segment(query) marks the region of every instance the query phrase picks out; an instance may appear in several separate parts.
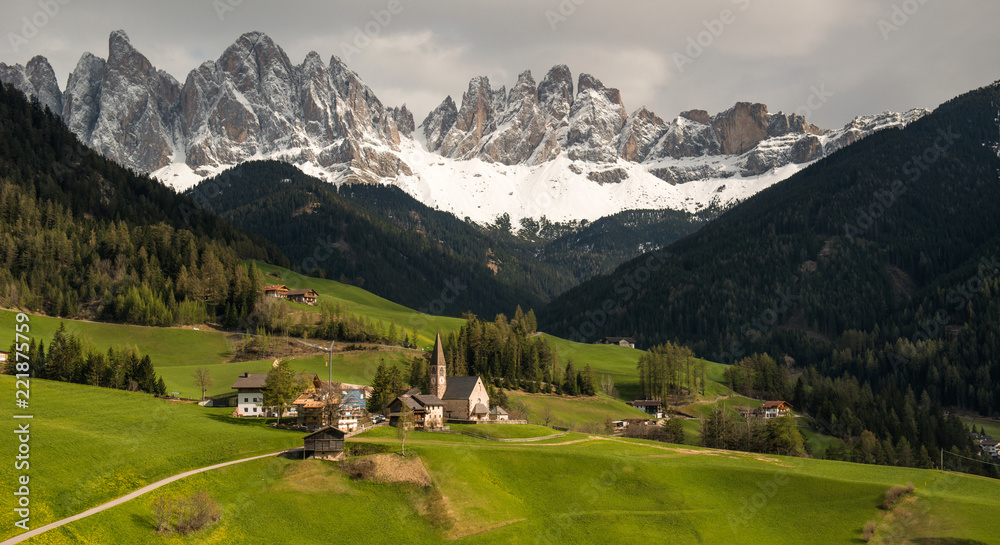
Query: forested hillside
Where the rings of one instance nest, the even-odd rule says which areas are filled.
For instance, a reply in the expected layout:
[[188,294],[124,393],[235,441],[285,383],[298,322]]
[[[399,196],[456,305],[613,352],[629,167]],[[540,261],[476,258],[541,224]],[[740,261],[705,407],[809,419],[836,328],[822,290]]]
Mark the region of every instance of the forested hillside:
[[198,322],[230,305],[238,313],[250,312],[255,297],[252,273],[241,262],[251,257],[278,264],[288,264],[280,249],[260,238],[244,233],[211,214],[198,210],[194,203],[152,179],[134,174],[84,147],[53,113],[27,101],[22,93],[6,85],[0,91],[0,306],[23,308],[58,316],[96,318],[152,325],[167,325],[188,319]]
[[674,339],[691,345],[699,355],[728,363],[759,352],[807,370],[800,381],[778,385],[771,393],[795,399],[796,406],[821,417],[844,436],[870,430],[893,441],[905,436],[916,451],[915,437],[928,448],[956,442],[955,430],[936,417],[943,406],[994,414],[1000,411],[998,340],[1000,304],[993,295],[1000,289],[1000,166],[998,155],[1000,87],[993,85],[960,96],[906,129],[883,131],[837,153],[729,211],[699,231],[654,255],[644,256],[564,294],[539,314],[540,328],[566,336],[636,335],[645,346]]

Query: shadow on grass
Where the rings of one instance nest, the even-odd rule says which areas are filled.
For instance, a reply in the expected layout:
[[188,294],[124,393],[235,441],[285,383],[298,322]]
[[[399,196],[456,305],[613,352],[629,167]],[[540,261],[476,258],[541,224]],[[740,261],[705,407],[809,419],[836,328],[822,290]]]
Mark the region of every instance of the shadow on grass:
[[156,526],[155,522],[152,517],[148,515],[139,514],[133,513],[131,517],[135,526],[141,528],[150,530],[156,533]]

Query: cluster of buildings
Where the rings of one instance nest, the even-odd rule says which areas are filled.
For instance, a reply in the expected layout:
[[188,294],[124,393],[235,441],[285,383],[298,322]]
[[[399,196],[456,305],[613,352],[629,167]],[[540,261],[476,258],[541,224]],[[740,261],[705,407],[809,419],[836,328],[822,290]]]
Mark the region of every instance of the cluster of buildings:
[[760,407],[754,408],[738,407],[737,409],[744,418],[756,417],[768,419],[784,417],[790,414],[792,409],[791,404],[785,401],[766,401]]
[[634,338],[630,337],[604,337],[594,342],[594,344],[605,345],[616,345],[635,349],[636,342]]
[[442,427],[446,421],[458,423],[474,423],[496,421],[509,421],[509,414],[501,407],[490,408],[490,398],[482,380],[479,376],[459,377],[447,377],[446,364],[440,333],[436,338],[429,368],[430,382],[430,393],[424,394],[420,388],[411,389],[391,402],[388,408],[390,425],[395,425],[406,406],[412,413],[415,427],[425,429]]
[[990,456],[996,459],[1000,454],[1000,441],[994,440],[993,436],[975,433],[971,433],[970,436],[975,443],[979,445],[984,455]]
[[315,305],[318,301],[318,294],[315,290],[307,289],[290,290],[286,285],[269,285],[264,287],[262,291],[266,297],[282,298],[293,302],[311,305]]
[[[284,416],[296,419],[297,425],[309,429],[319,429],[330,425],[348,433],[355,431],[366,414],[366,405],[372,391],[371,387],[323,381],[314,373],[298,374],[298,379],[304,379],[308,386],[286,410]],[[242,417],[276,417],[275,409],[264,406],[264,390],[267,374],[242,373],[231,387],[237,391],[235,415]]]

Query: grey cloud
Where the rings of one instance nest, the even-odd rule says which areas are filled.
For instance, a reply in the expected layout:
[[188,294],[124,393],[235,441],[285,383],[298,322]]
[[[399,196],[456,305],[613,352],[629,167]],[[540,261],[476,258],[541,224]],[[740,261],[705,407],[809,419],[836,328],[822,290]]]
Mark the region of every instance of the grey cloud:
[[[856,115],[936,105],[960,93],[999,79],[1000,34],[991,25],[1000,18],[1000,4],[973,0],[846,0],[838,3],[813,0],[723,0],[700,1],[512,0],[501,2],[406,0],[342,1],[194,0],[125,3],[108,0],[50,0],[66,4],[15,53],[8,38],[21,32],[22,18],[30,18],[40,10],[38,0],[6,0],[0,8],[0,30],[4,35],[0,61],[25,63],[35,53],[49,57],[62,83],[84,50],[106,57],[108,34],[118,28],[126,30],[137,48],[180,81],[201,62],[215,58],[243,32],[257,29],[268,33],[298,63],[313,49],[326,59],[333,55],[343,56],[343,46],[394,1],[401,7],[368,47],[351,56],[349,64],[388,104],[408,103],[418,119],[449,94],[458,100],[471,76],[487,74],[496,85],[512,85],[520,71],[530,68],[538,80],[554,64],[567,63],[576,75],[585,71],[618,88],[629,111],[645,105],[666,119],[693,107],[719,112],[739,100],[765,101],[772,110],[793,111],[809,98],[812,86],[825,85],[835,95],[810,115],[810,120],[824,127],[840,126]],[[713,27],[727,9],[733,17],[693,62],[679,71],[673,56]],[[895,7],[914,12],[886,38],[878,20],[891,23]],[[233,8],[217,16],[219,3]]]

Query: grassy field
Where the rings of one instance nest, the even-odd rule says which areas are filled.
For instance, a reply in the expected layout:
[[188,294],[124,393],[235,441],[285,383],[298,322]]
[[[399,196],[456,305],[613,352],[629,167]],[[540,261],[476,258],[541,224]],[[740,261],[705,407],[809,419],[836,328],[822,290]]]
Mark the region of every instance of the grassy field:
[[[173,474],[223,461],[280,450],[301,444],[301,434],[271,429],[263,419],[236,419],[228,417],[226,409],[206,409],[193,404],[175,404],[143,394],[32,379],[29,411],[18,412],[31,414],[30,467],[32,522],[38,526],[81,511]],[[0,406],[0,420],[12,422],[14,378],[0,374],[0,390],[10,395]],[[9,508],[0,511],[0,538],[12,535],[13,514]],[[13,463],[0,464],[0,482],[14,483],[17,473]],[[5,448],[12,462],[15,451]],[[8,424],[8,430],[14,430],[14,424]]]
[[[192,477],[129,503],[66,526],[28,544],[203,543],[359,543],[398,543],[404,535],[406,543],[632,543],[669,540],[670,544],[744,544],[859,543],[864,522],[886,517],[879,506],[884,491],[894,484],[914,482],[917,498],[906,506],[913,516],[904,530],[911,543],[995,544],[1000,518],[983,515],[1000,512],[1000,482],[928,471],[743,454],[633,441],[593,438],[572,434],[560,442],[544,444],[493,443],[460,436],[414,432],[407,449],[420,457],[433,485],[430,489],[403,483],[379,483],[348,478],[335,463],[266,459]],[[149,505],[158,495],[184,495],[207,489],[223,510],[220,524],[184,538],[155,534]],[[381,430],[359,441],[390,441]]]
[[514,438],[527,438],[544,437],[562,433],[549,427],[537,425],[499,424],[449,424],[450,430],[457,431],[467,432],[488,437],[501,439]]
[[[61,323],[65,324],[67,331],[81,338],[103,351],[111,347],[137,346],[142,353],[149,355],[157,367],[200,365],[210,365],[228,360],[232,354],[225,334],[212,331],[196,331],[192,329],[147,327],[70,320],[32,315],[29,322],[31,336],[48,344]],[[14,339],[16,312],[0,309],[0,350],[6,350]]]
[[[403,366],[412,356],[420,352],[400,349],[381,351],[358,351],[335,353],[333,359],[333,380],[354,384],[369,384],[372,380],[379,363],[384,360],[387,365]],[[258,361],[221,363],[208,366],[214,383],[207,395],[213,395],[233,392],[231,387],[236,378],[244,372],[255,373],[267,373],[273,365],[273,359]],[[157,368],[167,385],[169,391],[180,391],[182,397],[198,398],[200,394],[194,386],[192,376],[198,365]],[[315,373],[323,380],[327,380],[330,374],[325,355],[289,358],[290,366],[297,372]]]
[[[435,316],[423,314],[375,295],[360,288],[344,284],[331,280],[307,277],[284,268],[257,262],[257,266],[265,273],[268,282],[287,285],[291,289],[315,289],[319,295],[321,302],[326,301],[343,305],[352,313],[376,320],[382,320],[387,327],[393,321],[408,333],[412,330],[416,330],[418,337],[418,344],[421,348],[428,349],[432,347],[437,332],[446,333],[457,331],[466,322],[459,318]],[[293,310],[309,312],[319,312],[317,307],[292,304]]]
[[738,395],[733,395],[735,396],[717,399],[711,402],[698,402],[680,407],[679,410],[684,413],[697,418],[705,418],[709,416],[714,408],[718,406],[729,408],[735,411],[735,407],[743,407],[756,408],[760,406],[762,402]]
[[602,430],[606,419],[618,420],[629,418],[644,418],[646,414],[617,400],[604,395],[575,398],[543,394],[529,394],[516,391],[507,391],[510,400],[524,403],[529,409],[528,422],[545,423],[547,413],[551,418],[550,425],[575,429],[589,428],[594,431],[593,426],[597,425]]
[[1000,422],[993,420],[982,418],[975,418],[963,417],[962,420],[969,426],[974,426],[977,433],[981,427],[985,430],[986,434],[995,438],[1000,438]]

